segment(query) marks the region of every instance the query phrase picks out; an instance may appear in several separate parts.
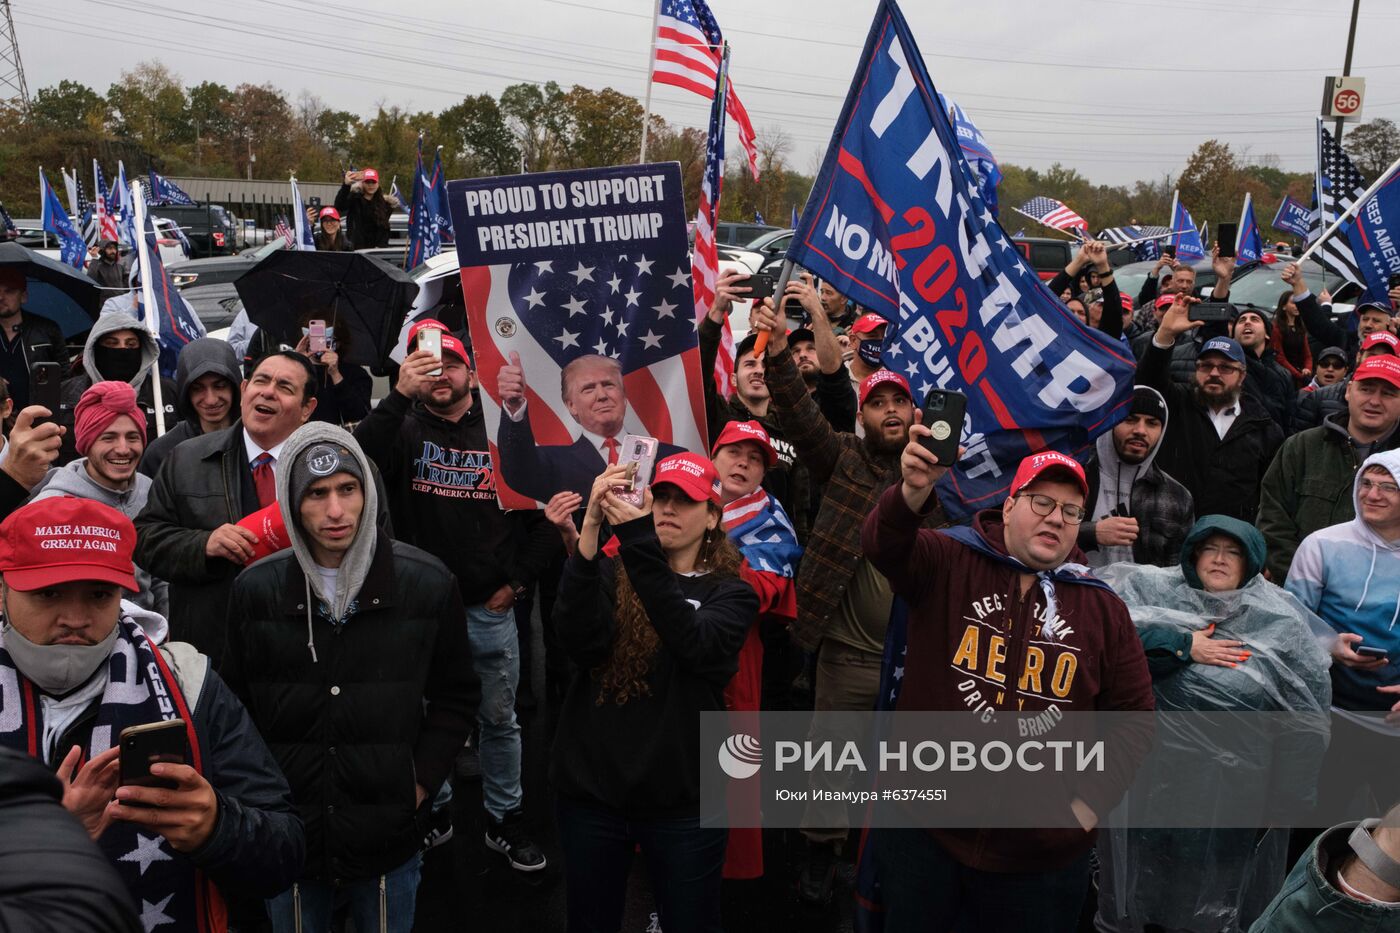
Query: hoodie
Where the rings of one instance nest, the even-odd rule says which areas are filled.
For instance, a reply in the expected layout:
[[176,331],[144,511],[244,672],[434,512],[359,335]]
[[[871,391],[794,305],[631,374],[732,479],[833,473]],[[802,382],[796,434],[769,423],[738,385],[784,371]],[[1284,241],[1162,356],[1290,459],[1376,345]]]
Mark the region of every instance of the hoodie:
[[227,341],[216,338],[205,337],[194,340],[181,350],[177,365],[174,404],[181,419],[180,423],[158,438],[152,437],[142,458],[139,468],[141,473],[153,478],[172,448],[182,442],[202,433],[201,422],[188,397],[190,388],[194,381],[210,373],[223,377],[231,383],[233,390],[230,418],[237,420],[240,404],[240,384],[242,377],[237,357]]
[[[1134,387],[1154,392],[1163,408],[1162,434],[1140,464],[1124,464],[1117,452],[1112,431],[1106,431],[1099,436],[1096,442],[1098,473],[1098,494],[1091,510],[1091,516],[1095,521],[1108,517],[1122,504],[1127,503],[1131,514],[1133,488],[1138,478],[1149,471],[1159,451],[1169,425],[1169,413],[1160,393],[1149,387]],[[1091,566],[1099,566],[1120,561],[1132,560],[1132,546],[1101,546],[1089,555]]]
[[[283,519],[289,534],[294,555],[306,578],[308,591],[314,591],[333,622],[344,622],[352,612],[354,601],[365,581],[374,553],[377,532],[374,518],[378,513],[378,492],[370,462],[354,439],[343,429],[324,423],[310,422],[293,432],[286,441],[275,467],[275,488]],[[326,583],[314,559],[299,519],[299,503],[291,503],[290,486],[291,468],[302,452],[319,442],[347,447],[359,464],[363,476],[364,504],[355,536],[335,576],[335,592],[328,592]],[[311,631],[311,609],[309,599],[307,605],[308,635]]]
[[[61,393],[61,409],[58,420],[67,430],[60,449],[59,464],[67,464],[77,457],[73,428],[74,410],[83,393],[94,384],[108,379],[97,368],[96,350],[103,336],[120,330],[131,330],[137,332],[141,343],[140,364],[136,375],[127,381],[136,389],[138,403],[147,417],[147,439],[157,438],[153,383],[149,377],[158,359],[159,349],[156,340],[139,320],[126,313],[111,313],[100,316],[93,325],[83,349],[81,369],[63,382]],[[166,431],[174,427],[179,419],[176,409],[176,386],[169,379],[160,379]]]
[[[116,491],[94,480],[86,468],[88,458],[82,458],[62,466],[51,469],[34,489],[30,501],[66,496],[96,501],[115,509],[133,521],[145,505],[152,483],[150,477],[135,473],[133,485],[126,491]],[[133,604],[164,616],[169,612],[167,582],[154,577],[141,567],[136,566],[136,578],[141,590],[132,599]]]
[[1339,633],[1360,634],[1364,645],[1385,650],[1390,663],[1374,671],[1355,670],[1339,663],[1332,666],[1334,705],[1342,709],[1361,711],[1388,711],[1395,698],[1377,691],[1376,687],[1400,683],[1400,547],[1400,541],[1385,541],[1362,519],[1358,488],[1368,466],[1382,465],[1400,483],[1400,450],[1371,454],[1357,471],[1353,486],[1353,502],[1358,518],[1319,530],[1307,536],[1297,548],[1285,587]]

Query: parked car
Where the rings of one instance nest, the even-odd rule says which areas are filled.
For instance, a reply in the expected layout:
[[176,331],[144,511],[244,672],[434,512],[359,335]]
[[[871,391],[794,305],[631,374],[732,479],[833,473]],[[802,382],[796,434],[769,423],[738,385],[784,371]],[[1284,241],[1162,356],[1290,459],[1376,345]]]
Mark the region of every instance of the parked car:
[[196,256],[230,255],[236,252],[239,232],[232,219],[231,215],[223,206],[215,205],[165,205],[150,208],[153,216],[170,218],[175,221],[185,233],[190,242]]
[[1013,242],[1038,275],[1044,281],[1048,281],[1065,268],[1072,259],[1078,244],[1072,241],[1046,237],[1013,237]]
[[[1279,278],[1283,268],[1291,259],[1280,258],[1276,263],[1254,263],[1238,268],[1232,276],[1230,302],[1238,306],[1250,304],[1272,313],[1280,294],[1288,288]],[[1317,261],[1309,259],[1303,266],[1303,275],[1310,289],[1316,294],[1324,286],[1342,303],[1355,297],[1357,289],[1334,273],[1325,270]],[[1155,266],[1155,261],[1139,261],[1115,269],[1115,277],[1120,292],[1136,299],[1147,277]],[[1196,293],[1198,297],[1208,296],[1216,284],[1216,275],[1208,258],[1191,263],[1196,272]],[[1334,313],[1343,313],[1351,307],[1345,304],[1340,311],[1334,303]]]
[[288,247],[283,237],[275,237],[262,246],[233,255],[192,259],[167,266],[177,287],[184,289],[197,285],[201,286],[230,283],[268,254]]
[[756,238],[765,233],[780,229],[770,225],[751,223],[721,222],[716,225],[715,231],[717,244],[723,246],[741,246],[751,242]]

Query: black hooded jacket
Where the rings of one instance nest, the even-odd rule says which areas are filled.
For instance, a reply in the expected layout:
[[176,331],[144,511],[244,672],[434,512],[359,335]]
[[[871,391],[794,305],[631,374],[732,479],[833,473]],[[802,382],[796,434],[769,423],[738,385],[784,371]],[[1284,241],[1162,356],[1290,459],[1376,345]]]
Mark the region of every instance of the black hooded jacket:
[[236,419],[239,411],[241,375],[237,358],[229,344],[225,340],[205,337],[191,342],[180,352],[176,374],[176,393],[175,402],[181,421],[159,438],[152,438],[144,452],[138,468],[140,473],[154,478],[163,462],[175,446],[202,433],[201,422],[188,397],[189,390],[194,381],[206,375],[213,374],[225,378],[234,389],[229,418]]
[[365,199],[359,186],[342,185],[335,198],[335,205],[348,227],[348,236],[354,249],[378,248],[388,246],[390,235],[390,217],[397,202],[393,201],[380,190],[370,199]]

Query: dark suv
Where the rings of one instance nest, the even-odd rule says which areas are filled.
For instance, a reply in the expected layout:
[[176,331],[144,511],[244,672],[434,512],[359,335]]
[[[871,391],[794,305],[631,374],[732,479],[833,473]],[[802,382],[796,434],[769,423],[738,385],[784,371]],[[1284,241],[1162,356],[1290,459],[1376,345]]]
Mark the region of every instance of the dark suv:
[[219,255],[232,255],[236,250],[237,229],[229,213],[221,205],[209,205],[181,206],[171,205],[151,208],[151,213],[156,216],[168,218],[176,222],[184,232],[191,244],[192,258],[198,258]]

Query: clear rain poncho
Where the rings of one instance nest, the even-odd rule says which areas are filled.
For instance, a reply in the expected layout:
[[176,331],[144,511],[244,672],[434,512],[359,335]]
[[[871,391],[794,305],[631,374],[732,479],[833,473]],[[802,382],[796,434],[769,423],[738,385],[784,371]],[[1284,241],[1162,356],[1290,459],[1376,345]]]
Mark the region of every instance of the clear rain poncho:
[[[1334,637],[1330,629],[1284,590],[1255,575],[1239,590],[1211,593],[1190,584],[1182,568],[1162,568],[1118,562],[1096,572],[1124,599],[1153,662],[1153,684],[1158,713],[1300,712],[1296,728],[1278,729],[1280,717],[1230,716],[1230,747],[1221,747],[1183,718],[1158,719],[1156,744],[1098,842],[1101,865],[1097,927],[1102,931],[1141,933],[1146,923],[1172,930],[1229,933],[1247,928],[1276,892],[1285,875],[1288,829],[1270,817],[1306,806],[1314,795],[1327,740],[1325,715],[1330,706],[1329,656],[1320,639]],[[1216,622],[1215,637],[1243,641],[1252,656],[1235,668],[1191,663],[1189,634]],[[1174,809],[1185,806],[1212,817],[1213,829],[1152,828],[1172,825]],[[1187,549],[1207,535],[1192,533]]]

